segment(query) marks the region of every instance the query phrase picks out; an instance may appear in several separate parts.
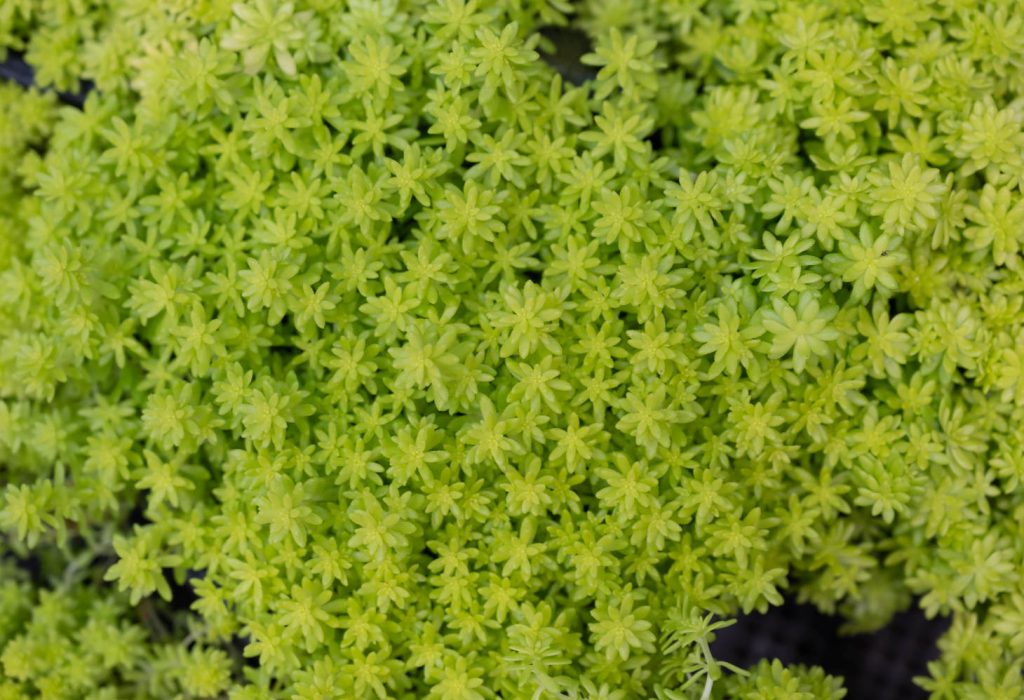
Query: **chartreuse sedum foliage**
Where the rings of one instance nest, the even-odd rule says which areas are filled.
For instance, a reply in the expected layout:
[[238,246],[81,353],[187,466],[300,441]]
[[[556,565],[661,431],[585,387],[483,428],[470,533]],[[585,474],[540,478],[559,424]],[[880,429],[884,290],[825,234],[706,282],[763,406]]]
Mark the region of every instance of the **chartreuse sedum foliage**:
[[[1024,7],[1015,0],[154,0],[2,0],[0,45],[25,53],[43,87],[95,86],[82,110],[59,106],[52,94],[0,88],[0,555],[0,698],[396,698],[441,700],[842,698],[842,683],[818,670],[764,663],[743,674],[713,659],[708,643],[732,615],[780,604],[784,592],[846,617],[852,630],[873,629],[913,602],[955,620],[923,685],[937,698],[1020,698],[1024,690]],[[540,27],[568,23],[590,35],[592,80],[570,86],[544,62]]]

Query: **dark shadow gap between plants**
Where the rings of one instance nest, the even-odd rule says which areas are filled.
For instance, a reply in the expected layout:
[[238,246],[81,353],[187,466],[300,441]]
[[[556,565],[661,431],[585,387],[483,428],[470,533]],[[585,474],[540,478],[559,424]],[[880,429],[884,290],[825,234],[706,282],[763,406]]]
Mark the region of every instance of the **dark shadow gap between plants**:
[[[25,62],[22,56],[14,52],[8,52],[6,59],[0,62],[0,80],[7,80],[27,88],[35,85],[34,70],[31,65]],[[68,105],[81,108],[88,94],[93,88],[92,82],[84,81],[78,93],[69,93],[56,91],[59,100]]]
[[847,700],[914,700],[927,698],[927,693],[912,683],[915,676],[927,675],[927,663],[939,656],[937,641],[951,623],[945,618],[929,619],[916,607],[898,614],[882,629],[870,634],[839,635],[842,618],[825,615],[812,606],[789,601],[763,614],[739,615],[735,624],[720,631],[711,647],[716,658],[743,668],[752,666],[762,659],[777,659],[788,665],[795,663],[822,667],[829,674],[843,677],[848,693]]
[[575,85],[580,85],[595,78],[597,72],[593,67],[583,64],[581,60],[582,56],[592,51],[592,47],[589,37],[582,31],[566,27],[545,27],[540,30],[541,35],[553,45],[554,53],[541,52],[541,57],[567,81]]

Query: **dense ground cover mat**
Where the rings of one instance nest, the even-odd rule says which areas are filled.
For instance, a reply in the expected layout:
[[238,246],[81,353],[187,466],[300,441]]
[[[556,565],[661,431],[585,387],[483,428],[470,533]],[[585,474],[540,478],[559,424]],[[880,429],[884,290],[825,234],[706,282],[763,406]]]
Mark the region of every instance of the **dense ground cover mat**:
[[[455,700],[841,699],[843,681],[814,668],[768,661],[740,670],[714,660],[708,644],[733,616],[795,599],[843,616],[850,631],[876,629],[909,605],[953,620],[921,685],[934,698],[1020,699],[1024,684],[1024,9],[1015,0],[113,0],[1,0],[0,52],[16,52],[36,70],[37,89],[0,84],[0,698],[385,698]],[[547,27],[585,32],[591,78],[575,86],[545,63]],[[54,91],[76,95],[86,80],[94,86],[81,108],[60,104]]]

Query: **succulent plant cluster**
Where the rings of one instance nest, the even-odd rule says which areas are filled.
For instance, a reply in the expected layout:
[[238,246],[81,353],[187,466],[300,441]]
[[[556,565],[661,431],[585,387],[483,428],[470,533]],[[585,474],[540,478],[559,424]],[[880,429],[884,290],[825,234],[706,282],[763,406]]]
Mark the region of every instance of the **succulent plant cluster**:
[[[1024,691],[1024,7],[1015,0],[203,0],[4,0],[0,6],[0,49],[24,53],[41,89],[0,88],[0,698],[388,698],[444,700],[841,699],[842,682],[818,669],[767,662],[741,670],[714,660],[709,643],[737,612],[762,611],[790,596],[846,617],[850,631],[875,629],[911,604],[954,619],[921,685],[935,698],[1018,699]],[[574,86],[546,62],[548,27],[570,27],[589,36],[591,79]],[[72,92],[93,83],[83,108],[61,106],[49,88]]]

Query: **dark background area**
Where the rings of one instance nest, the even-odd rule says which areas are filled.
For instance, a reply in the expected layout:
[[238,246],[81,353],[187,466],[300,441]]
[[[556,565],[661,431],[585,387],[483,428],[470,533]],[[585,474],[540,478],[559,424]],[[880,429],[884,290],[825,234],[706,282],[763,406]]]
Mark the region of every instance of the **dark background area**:
[[[8,52],[5,60],[0,62],[0,80],[12,81],[25,87],[33,86],[34,82],[34,72],[31,66],[24,61],[21,55],[14,52]],[[92,89],[91,83],[86,83],[80,92],[76,94],[57,92],[59,99],[66,104],[78,107],[82,106],[88,91]]]
[[778,659],[787,664],[797,663],[821,666],[828,674],[844,676],[848,700],[914,700],[927,698],[927,693],[913,684],[913,677],[927,674],[927,662],[939,657],[936,641],[950,624],[946,619],[929,620],[916,608],[899,614],[885,627],[875,633],[846,636],[839,634],[840,618],[823,615],[811,606],[787,601],[784,605],[774,608],[763,614],[741,615],[733,626],[720,630],[711,648],[715,658],[746,668],[763,659]]

